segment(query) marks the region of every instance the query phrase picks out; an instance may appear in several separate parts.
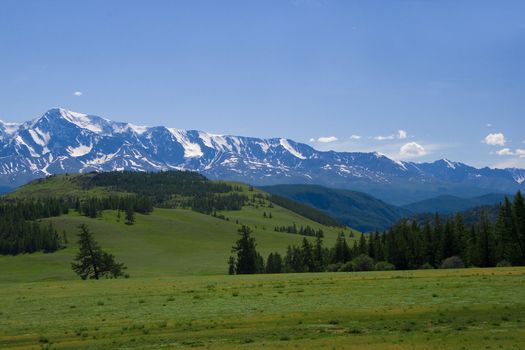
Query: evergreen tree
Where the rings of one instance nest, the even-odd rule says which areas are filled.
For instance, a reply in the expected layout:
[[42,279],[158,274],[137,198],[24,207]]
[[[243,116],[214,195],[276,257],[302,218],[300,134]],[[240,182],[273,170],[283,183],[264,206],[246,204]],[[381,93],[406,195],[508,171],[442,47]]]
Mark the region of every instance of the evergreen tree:
[[270,253],[267,259],[266,270],[267,273],[281,273],[282,271],[283,260],[280,254],[276,252],[277,253]]
[[251,236],[252,230],[247,226],[243,225],[238,231],[241,237],[232,248],[232,252],[236,253],[237,255],[235,270],[237,274],[253,274],[261,272],[261,265],[259,260],[260,256],[256,250],[256,244],[255,239]]
[[480,266],[480,259],[478,239],[478,231],[476,225],[472,225],[469,234],[467,242],[467,251],[466,253],[468,266]]
[[228,260],[228,266],[229,266],[228,270],[228,274],[230,275],[234,275],[235,273],[235,258],[232,256],[230,256]]
[[102,250],[85,224],[81,224],[79,227],[80,231],[78,244],[80,249],[72,264],[72,269],[83,279],[98,279],[104,276],[116,278],[124,275],[124,271],[126,268],[124,264],[115,262],[114,256],[103,251]]
[[440,249],[439,260],[443,260],[449,257],[458,255],[457,242],[452,222],[451,221],[447,221],[444,226],[442,236],[440,243]]
[[359,240],[358,250],[358,254],[354,255],[356,256],[360,254],[368,255],[368,249],[367,242],[366,238],[364,234],[361,234],[361,236]]
[[332,263],[344,263],[350,260],[351,256],[350,249],[347,243],[343,232],[340,232],[336,240],[335,247],[334,245],[332,256]]
[[514,198],[513,206],[515,225],[514,223],[516,235],[515,236],[516,244],[519,250],[519,257],[518,262],[521,266],[525,264],[525,201],[521,191],[518,191]]
[[314,267],[315,265],[314,271],[321,272],[319,271],[324,271],[326,266],[325,251],[323,247],[323,243],[322,236],[318,235],[315,242],[313,249],[313,255]]
[[479,260],[480,266],[484,267],[488,267],[495,266],[496,263],[495,258],[495,241],[493,235],[493,231],[491,225],[486,212],[482,210],[480,218],[478,237],[478,248]]
[[494,229],[494,234],[496,242],[495,247],[496,262],[505,261],[514,264],[519,264],[520,255],[519,238],[518,240],[513,213],[512,205],[506,196],[504,202],[500,207]]
[[315,262],[314,257],[312,246],[309,241],[305,238],[303,238],[303,240],[301,250],[302,270],[306,272],[312,272],[316,270],[316,266]]
[[468,261],[467,260],[466,252],[467,250],[467,244],[468,236],[467,231],[465,227],[464,220],[463,216],[459,213],[455,215],[454,220],[455,237],[457,241],[456,245],[457,251],[457,255],[459,255],[464,262]]
[[133,225],[135,221],[135,214],[133,208],[134,207],[130,204],[129,204],[126,209],[125,222],[128,225]]

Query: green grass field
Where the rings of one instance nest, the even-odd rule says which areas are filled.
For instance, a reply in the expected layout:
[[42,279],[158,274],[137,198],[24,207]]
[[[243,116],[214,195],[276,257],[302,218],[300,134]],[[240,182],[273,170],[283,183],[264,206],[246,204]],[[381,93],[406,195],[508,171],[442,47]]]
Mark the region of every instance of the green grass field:
[[524,349],[525,342],[525,268],[494,268],[490,269],[434,270],[352,273],[287,274],[279,275],[154,277],[91,281],[60,281],[0,284],[1,309],[0,314],[0,349],[101,349],[110,348],[133,349],[183,348],[232,349],[290,348],[309,349]]
[[[155,209],[151,215],[138,215],[134,226],[125,225],[115,211],[105,211],[100,219],[89,219],[73,211],[68,215],[48,219],[60,231],[65,230],[69,241],[67,248],[48,254],[39,253],[0,257],[0,349],[156,349],[160,348],[251,349],[271,348],[329,349],[525,349],[525,268],[399,271],[355,273],[321,273],[237,276],[226,276],[231,247],[238,238],[237,229],[243,224],[251,227],[263,257],[273,251],[284,252],[288,244],[300,244],[304,236],[273,231],[275,226],[296,224],[325,230],[325,246],[332,247],[340,229],[323,226],[278,206],[271,208],[266,205],[247,205],[241,211],[220,212],[228,221],[184,209]],[[128,266],[129,279],[82,281],[71,271],[70,264],[78,249],[76,242],[77,226],[82,223],[87,223],[102,247]],[[41,181],[12,195],[27,197],[50,194],[63,183],[63,194],[81,190],[75,184],[75,178],[57,177],[52,184]],[[262,212],[272,212],[272,219],[264,218]]]

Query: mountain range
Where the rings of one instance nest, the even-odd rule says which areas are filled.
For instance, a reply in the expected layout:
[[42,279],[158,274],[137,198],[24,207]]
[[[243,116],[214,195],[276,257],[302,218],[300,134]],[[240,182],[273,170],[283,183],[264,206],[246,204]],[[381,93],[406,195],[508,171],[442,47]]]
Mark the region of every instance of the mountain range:
[[465,164],[444,159],[429,163],[418,163],[393,160],[379,153],[319,151],[308,145],[284,138],[263,139],[251,137],[218,135],[196,130],[182,130],[160,126],[146,127],[124,122],[116,122],[97,116],[74,112],[60,108],[53,108],[34,120],[22,123],[0,122],[0,185],[4,191],[16,187],[36,178],[58,173],[120,170],[157,171],[173,169],[197,171],[212,179],[238,180],[256,185],[294,184],[316,184],[332,187],[357,190],[371,194],[389,203],[403,205],[441,195],[468,197],[481,196],[493,192],[510,193],[525,189],[525,169],[494,169],[486,167],[479,169]]

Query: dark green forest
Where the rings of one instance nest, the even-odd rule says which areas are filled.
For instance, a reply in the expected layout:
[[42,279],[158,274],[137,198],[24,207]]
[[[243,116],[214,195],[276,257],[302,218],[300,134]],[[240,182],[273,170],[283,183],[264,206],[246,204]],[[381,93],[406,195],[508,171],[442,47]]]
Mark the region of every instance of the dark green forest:
[[31,253],[39,251],[48,252],[52,252],[57,250],[65,244],[65,236],[58,233],[50,223],[46,224],[41,224],[38,219],[66,214],[68,211],[68,205],[64,202],[57,199],[48,198],[43,200],[29,201],[5,202],[0,202],[0,254],[9,254],[13,255],[21,253]]
[[[413,220],[403,220],[385,232],[361,236],[359,241],[349,247],[343,232],[340,233],[333,247],[329,248],[324,247],[322,236],[318,234],[314,244],[303,238],[302,246],[289,246],[284,257],[276,252],[269,255],[265,261],[256,251],[256,243],[246,230],[242,231],[242,239],[252,243],[243,246],[254,251],[249,254],[241,251],[239,241],[233,250],[237,257],[232,256],[229,261],[229,273],[244,273],[241,271],[254,271],[260,273],[340,271],[361,271],[398,269],[459,268],[471,266],[484,267],[525,265],[525,202],[521,192],[517,192],[512,202],[507,197],[500,206],[496,221],[491,221],[487,213],[482,210],[476,223],[466,225],[461,214],[443,219],[437,213],[432,220],[428,220],[422,225]],[[251,267],[242,266],[247,260]],[[240,259],[241,256],[248,256],[252,259]]]

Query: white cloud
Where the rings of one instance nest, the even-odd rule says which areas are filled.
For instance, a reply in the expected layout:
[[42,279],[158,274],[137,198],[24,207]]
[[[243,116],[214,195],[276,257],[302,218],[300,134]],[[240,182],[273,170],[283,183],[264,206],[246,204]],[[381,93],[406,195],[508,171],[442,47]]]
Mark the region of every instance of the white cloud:
[[514,155],[514,152],[508,148],[504,148],[502,149],[497,151],[496,154],[505,156],[510,155]]
[[504,148],[497,151],[496,152],[497,155],[504,156],[517,156],[520,158],[525,158],[525,149],[515,149],[514,151],[508,148]]
[[83,95],[84,94],[80,91],[75,91],[73,94],[74,96],[79,97]]
[[356,134],[352,135],[351,134],[350,139],[354,140],[358,140],[362,138],[361,137],[360,135],[354,135]]
[[486,136],[483,142],[487,144],[487,145],[500,146],[504,146],[506,142],[505,137],[503,133],[491,133]]
[[415,142],[411,142],[405,144],[401,147],[399,152],[400,156],[405,157],[418,157],[423,156],[427,154],[427,152],[424,147],[419,144]]
[[309,141],[311,142],[315,142],[316,141],[315,138],[310,138]]
[[398,136],[397,134],[398,139],[406,139],[408,137],[408,133],[404,130],[400,129],[399,131],[398,129]]
[[487,123],[486,126],[488,127],[492,127],[492,124],[491,123]]
[[334,136],[330,136],[326,137],[320,137],[316,140],[319,142],[324,143],[329,143],[334,142],[338,140],[338,138]]
[[388,136],[376,136],[372,137],[372,139],[380,141],[386,140],[390,140],[394,139],[394,135],[390,135]]

